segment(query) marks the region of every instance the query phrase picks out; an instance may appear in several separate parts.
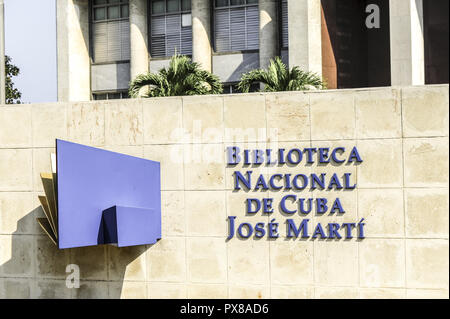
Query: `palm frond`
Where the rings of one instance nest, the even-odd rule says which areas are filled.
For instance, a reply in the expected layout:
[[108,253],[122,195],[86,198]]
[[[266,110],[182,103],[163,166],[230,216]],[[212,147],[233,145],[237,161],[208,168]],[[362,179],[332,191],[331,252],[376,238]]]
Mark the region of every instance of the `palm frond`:
[[242,75],[241,80],[238,84],[238,88],[241,92],[245,93],[249,92],[250,88],[252,84],[260,82],[266,84],[267,84],[268,80],[268,75],[266,71],[261,69],[255,69]]
[[280,57],[276,57],[271,60],[266,70],[262,69],[253,70],[242,75],[241,80],[238,85],[238,88],[243,92],[248,92],[252,84],[256,83],[260,83],[264,84],[264,91],[267,92],[286,91],[307,90],[313,87],[319,89],[323,89],[327,86],[318,74],[301,70],[296,66],[290,70],[282,61]]
[[167,96],[198,95],[201,94],[217,94],[222,92],[222,85],[219,78],[207,71],[201,69],[200,64],[191,61],[189,57],[177,54],[175,54],[171,59],[168,66],[162,69],[156,74],[150,74],[140,75],[130,83],[129,93],[131,97],[137,97],[140,91],[143,86],[150,85],[150,89],[146,97]]
[[134,80],[130,82],[129,86],[129,90],[128,92],[130,97],[136,98],[139,97],[139,94],[142,87],[149,86],[154,86],[158,87],[162,86],[162,81],[161,77],[157,74],[148,73],[146,74],[142,74],[137,76]]

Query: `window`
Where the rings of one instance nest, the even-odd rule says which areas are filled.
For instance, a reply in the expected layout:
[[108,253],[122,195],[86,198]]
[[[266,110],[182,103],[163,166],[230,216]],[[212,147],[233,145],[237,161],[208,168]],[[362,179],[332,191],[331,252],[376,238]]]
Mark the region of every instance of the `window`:
[[93,59],[94,63],[98,63],[122,61],[130,59],[130,38],[129,15],[129,7],[128,0],[94,0],[92,3],[92,35]]
[[93,99],[96,100],[104,100],[121,99],[125,99],[129,98],[128,92],[126,91],[121,91],[117,92],[107,92],[97,93],[93,93]]
[[257,0],[215,0],[214,15],[214,26],[215,48],[216,52],[255,50],[259,48],[259,12]]
[[174,55],[176,53],[186,55],[192,55],[192,29],[191,4],[191,0],[151,0],[151,57],[166,57]]
[[288,0],[282,0],[281,3],[281,38],[281,48],[285,49],[288,48]]

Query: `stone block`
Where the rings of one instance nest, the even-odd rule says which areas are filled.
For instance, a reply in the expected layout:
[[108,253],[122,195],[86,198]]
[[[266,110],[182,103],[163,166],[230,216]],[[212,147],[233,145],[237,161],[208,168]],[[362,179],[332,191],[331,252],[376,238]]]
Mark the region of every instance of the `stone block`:
[[269,281],[269,242],[263,239],[259,240],[254,240],[250,239],[246,240],[241,240],[234,238],[228,242],[228,281],[232,283],[264,285]]
[[[31,110],[31,106],[26,105],[22,106],[8,106],[0,108],[0,148],[13,148],[28,147],[32,146],[32,133]],[[21,129],[17,129],[19,125]]]
[[223,141],[224,126],[223,121],[223,97],[207,96],[192,96],[187,97],[183,97],[183,125],[185,137],[185,142],[190,143],[222,143]]
[[221,236],[225,237],[227,225],[226,223],[225,198],[225,193],[222,191],[189,191],[185,193],[185,206],[186,212],[190,212],[186,216],[186,230],[188,236]]
[[145,253],[147,249],[143,244],[138,246],[120,247],[112,246],[108,246],[108,279],[114,281],[146,281],[146,257]]
[[32,184],[32,149],[0,149],[0,191],[31,191],[33,187]]
[[221,190],[225,189],[225,165],[224,161],[225,151],[222,144],[186,144],[184,147],[185,160],[184,165],[185,187],[188,190]]
[[404,267],[405,254],[404,241],[400,239],[367,239],[367,238],[360,242],[359,249],[360,275],[360,283],[361,287],[375,288],[378,287],[387,287],[392,288],[405,286],[405,265]]
[[107,103],[101,102],[89,103],[83,102],[78,103],[71,103],[68,107],[68,137],[70,141],[92,146],[101,146],[105,144],[105,104]]
[[449,202],[448,189],[405,189],[405,206],[406,228],[406,237],[437,238],[448,238],[449,234]]
[[355,122],[355,110],[353,93],[343,91],[339,92],[319,92],[310,94],[311,126],[311,140],[326,140],[349,139],[354,139],[356,135]]
[[183,236],[185,233],[186,224],[184,195],[184,191],[163,191],[161,195],[162,199],[162,205],[161,203],[162,213],[162,234],[163,238],[166,236]]
[[30,235],[0,235],[0,277],[32,277],[34,274],[35,259],[34,261],[34,238]]
[[32,108],[32,123],[33,145],[35,147],[55,147],[55,138],[66,139],[68,135],[67,116],[67,110],[66,105],[53,103],[51,104],[35,104]]
[[55,244],[49,239],[47,235],[41,236],[36,236],[36,272],[38,278],[42,278],[65,279],[67,275],[66,271],[66,267],[70,264],[70,250],[59,250]]
[[33,190],[39,192],[44,192],[41,178],[39,173],[48,173],[52,172],[51,163],[51,154],[56,152],[55,147],[51,148],[36,148],[32,149],[33,163]]
[[277,285],[297,285],[295,284],[307,285],[313,283],[313,242],[309,241],[287,241],[280,238],[279,240],[270,242],[270,259],[271,283]]
[[405,187],[448,187],[449,175],[449,142],[448,138],[422,138],[418,139],[404,139],[404,159],[405,181]]
[[187,238],[187,247],[188,281],[196,283],[226,283],[227,277],[227,269],[226,246],[224,239],[220,238]]
[[449,90],[448,86],[426,86],[422,87],[408,87],[402,88],[402,97],[403,131],[404,137],[421,137],[444,136],[448,136],[449,130]]
[[161,190],[180,190],[184,189],[184,146],[181,144],[174,144],[172,145],[150,145],[144,146],[144,158],[160,162],[161,176]]
[[398,139],[385,139],[381,140],[362,140],[358,141],[358,151],[363,161],[357,167],[357,178],[358,188],[379,188],[402,187],[403,185],[402,147],[402,141]]
[[449,244],[448,240],[432,239],[424,240],[410,239],[406,241],[406,280],[407,288],[444,289],[448,289],[449,283]]
[[186,278],[186,251],[185,238],[168,237],[162,239],[155,244],[149,246],[147,253],[147,281],[185,282]]
[[182,113],[182,97],[172,97],[170,98],[156,98],[146,99],[142,101],[143,105],[144,125],[144,144],[155,144],[178,143],[183,142]]
[[249,95],[240,95],[224,96],[224,117],[225,133],[224,140],[229,143],[232,142],[247,142],[266,141],[266,127],[265,104],[265,97],[261,94],[253,94]]
[[0,278],[0,299],[30,299],[32,295],[32,287],[33,283],[32,279],[5,278]]
[[338,241],[327,241],[321,240],[314,242],[314,272],[315,284],[323,286],[358,286],[359,279],[358,276],[358,242]]
[[144,140],[143,125],[143,114],[142,103],[140,99],[135,99],[129,100],[126,103],[120,102],[109,103],[105,110],[105,145],[142,145]]
[[290,93],[272,94],[266,95],[267,119],[267,126],[268,134],[271,142],[280,141],[295,141],[310,140],[310,127],[309,104],[309,96],[303,92],[288,92]]
[[33,204],[32,193],[12,192],[0,192],[0,234],[32,234],[34,229],[35,217],[32,213],[33,209]]
[[[71,255],[71,263],[78,265],[80,270],[80,278],[83,280],[107,280],[107,264],[106,245],[101,245],[99,246],[93,246],[70,249]],[[86,288],[89,294],[90,289],[87,289],[91,286],[87,286]],[[81,286],[80,289],[81,292]]]
[[390,237],[404,237],[404,218],[403,195],[402,189],[362,189],[358,191],[358,218],[364,218],[365,227],[364,230],[366,237],[379,237],[383,238]]
[[356,123],[358,139],[375,138],[402,138],[401,115],[401,111],[400,90],[395,88],[383,88],[383,89],[360,91],[355,92]]

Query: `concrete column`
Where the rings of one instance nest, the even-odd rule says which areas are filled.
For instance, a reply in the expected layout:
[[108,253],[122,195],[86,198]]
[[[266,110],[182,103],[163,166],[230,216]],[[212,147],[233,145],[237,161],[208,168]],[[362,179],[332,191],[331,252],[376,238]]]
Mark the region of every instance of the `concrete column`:
[[420,85],[425,83],[424,45],[423,26],[423,5],[422,0],[390,0],[389,4],[390,26],[390,44],[391,66],[391,85]]
[[289,41],[289,67],[298,66],[305,71],[311,71],[321,75],[322,71],[321,33],[321,7],[320,0],[288,0],[288,19]]
[[148,39],[147,7],[147,0],[130,0],[129,4],[130,22],[130,44],[131,48],[130,67],[130,71],[131,79],[134,79],[137,75],[149,72],[149,62]]
[[192,20],[193,51],[193,61],[201,64],[203,69],[212,72],[212,60],[211,56],[212,52],[210,17],[211,1],[207,0],[192,0],[191,6]]
[[266,68],[269,64],[270,60],[279,54],[278,28],[277,9],[278,1],[274,0],[259,0],[259,13],[260,19],[259,42],[259,56],[260,68]]
[[90,67],[89,44],[89,5],[88,0],[56,0],[57,12],[57,70],[58,92],[58,101],[83,101],[90,100]]

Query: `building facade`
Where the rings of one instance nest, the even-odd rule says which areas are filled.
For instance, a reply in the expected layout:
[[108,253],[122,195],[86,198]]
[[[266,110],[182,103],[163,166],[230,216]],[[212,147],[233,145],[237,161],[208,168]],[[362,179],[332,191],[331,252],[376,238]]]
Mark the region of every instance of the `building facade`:
[[128,82],[137,75],[149,71],[154,72],[167,65],[171,56],[176,53],[188,55],[205,69],[219,76],[224,85],[225,93],[231,93],[243,73],[255,68],[266,67],[271,58],[280,55],[286,64],[322,75],[330,88],[347,88],[448,83],[448,20],[448,0],[349,0],[345,1],[323,0],[88,0],[57,0],[58,101],[82,101],[94,99],[111,99],[127,97]]
[[[449,85],[418,86],[194,96],[0,106],[0,298],[345,298],[449,298],[449,94]],[[161,162],[161,205],[162,239],[155,244],[119,248],[110,244],[59,250],[38,225],[36,218],[46,216],[37,197],[44,193],[39,173],[52,171],[50,157],[55,151],[55,138]],[[276,150],[315,148],[346,149],[337,159],[346,159],[352,147],[357,147],[362,163],[318,163],[316,154],[312,165],[307,163],[307,152],[298,165],[227,165],[227,148],[235,146],[243,150],[272,149],[276,161]],[[253,186],[258,176],[326,174],[327,178],[336,173],[339,177],[349,172],[354,189],[277,189],[271,186],[270,190],[235,189],[234,178],[237,171],[244,175],[251,169]],[[236,230],[239,224],[246,223],[256,227],[257,223],[278,223],[276,238],[248,236],[244,226],[243,237],[229,238],[229,220],[234,217]],[[285,206],[290,210],[299,210],[301,200],[327,198],[329,209],[336,198],[340,199],[343,211],[318,212],[315,204],[310,212],[288,213],[278,206],[286,195],[291,196]],[[311,238],[314,228],[321,223],[327,235],[329,224],[360,223],[364,224],[364,239],[354,228],[349,239],[344,228],[338,230],[342,238]],[[249,213],[245,205],[248,198],[273,200],[273,213]],[[297,227],[305,220],[309,239],[287,233],[286,224],[290,219]],[[67,283],[76,278],[80,281],[78,287]],[[275,187],[283,183],[275,180]]]

